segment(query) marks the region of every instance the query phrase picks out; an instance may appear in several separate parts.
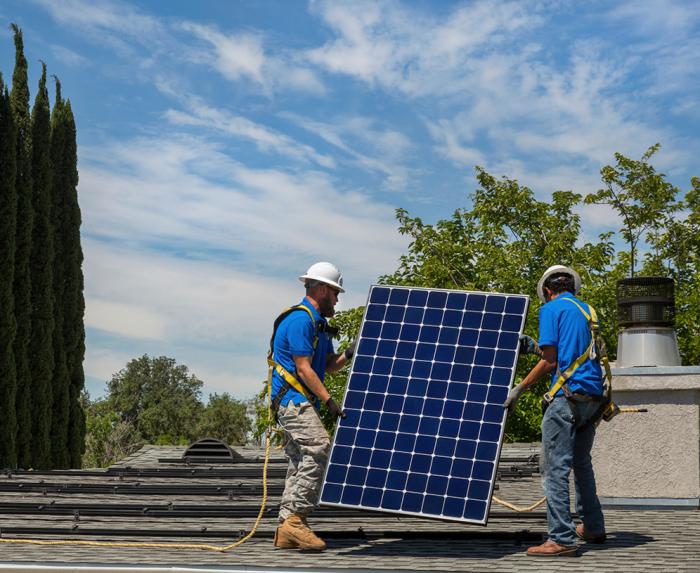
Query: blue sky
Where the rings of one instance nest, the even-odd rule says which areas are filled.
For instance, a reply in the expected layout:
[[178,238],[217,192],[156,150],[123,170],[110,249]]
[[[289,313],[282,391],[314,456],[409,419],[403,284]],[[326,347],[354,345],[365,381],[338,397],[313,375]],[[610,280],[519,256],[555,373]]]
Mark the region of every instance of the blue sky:
[[[41,58],[62,81],[64,94],[71,99],[78,126],[83,243],[85,253],[88,390],[94,397],[104,392],[104,383],[130,359],[144,354],[173,356],[205,381],[205,389],[249,398],[266,375],[265,354],[272,322],[277,312],[303,296],[297,276],[317,260],[331,260],[344,271],[347,289],[339,308],[361,305],[376,277],[393,271],[408,241],[397,234],[393,211],[399,206],[432,222],[465,205],[475,186],[474,165],[518,179],[544,198],[555,189],[597,190],[600,166],[610,163],[616,150],[636,158],[657,141],[664,145],[654,164],[683,190],[700,170],[700,3],[692,1],[577,2],[560,0],[522,1],[305,2],[288,0],[130,2],[73,0],[3,0],[0,4],[0,69],[9,80],[14,60],[10,21],[23,28],[34,96]],[[589,239],[617,223],[607,208],[588,207],[581,211]]]

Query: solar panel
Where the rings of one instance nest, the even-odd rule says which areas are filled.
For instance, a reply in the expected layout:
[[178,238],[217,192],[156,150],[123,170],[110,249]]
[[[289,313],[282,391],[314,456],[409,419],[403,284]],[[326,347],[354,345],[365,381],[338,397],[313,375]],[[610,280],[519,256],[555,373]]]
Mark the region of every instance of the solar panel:
[[518,340],[522,330],[529,300],[525,295],[500,294],[375,285],[370,290],[343,405],[348,417],[338,422],[321,495],[323,504],[486,524],[503,433],[506,411],[502,408],[516,369]]

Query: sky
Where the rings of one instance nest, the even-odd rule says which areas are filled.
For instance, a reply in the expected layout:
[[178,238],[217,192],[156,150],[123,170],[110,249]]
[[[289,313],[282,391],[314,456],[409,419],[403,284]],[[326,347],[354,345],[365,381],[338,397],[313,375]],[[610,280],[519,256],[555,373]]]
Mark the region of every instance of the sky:
[[[394,270],[409,241],[398,233],[394,210],[401,207],[431,223],[451,215],[455,208],[467,206],[475,187],[474,166],[519,180],[543,199],[559,189],[590,193],[600,186],[599,169],[613,161],[615,151],[638,159],[651,144],[663,144],[653,163],[684,191],[700,169],[700,3],[692,0],[598,1],[372,1],[272,0],[133,2],[88,0],[0,0],[0,72],[9,80],[15,60],[9,23],[22,27],[34,98],[42,59],[61,80],[64,97],[69,97],[77,121],[86,303],[86,386],[93,399],[105,393],[105,383],[131,359],[144,354],[173,357],[205,382],[204,390],[247,398],[258,392],[267,373],[265,357],[273,320],[281,310],[303,298],[303,288],[296,278],[315,262],[328,260],[343,270],[347,292],[340,299],[339,310],[364,304],[370,285]],[[609,209],[591,206],[581,209],[584,233],[589,240],[617,224]]]

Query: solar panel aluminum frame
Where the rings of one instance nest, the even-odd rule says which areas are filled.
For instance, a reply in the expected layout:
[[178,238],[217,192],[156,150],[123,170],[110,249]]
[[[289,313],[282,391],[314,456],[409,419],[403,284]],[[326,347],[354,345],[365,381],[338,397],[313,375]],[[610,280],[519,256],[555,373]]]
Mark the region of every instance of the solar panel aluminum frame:
[[[454,517],[409,511],[402,509],[388,509],[380,507],[357,504],[349,504],[341,502],[330,502],[323,499],[329,471],[338,433],[342,425],[341,419],[336,426],[332,442],[332,446],[324,476],[323,487],[320,496],[320,504],[325,506],[366,509],[370,511],[387,513],[394,515],[406,515],[454,522],[487,525],[498,466],[505,427],[506,412],[504,408],[502,416],[493,470],[489,480],[489,491],[485,500],[486,505],[483,519],[469,519],[465,517]],[[517,331],[518,337],[522,334],[524,327],[529,305],[530,296],[521,294],[425,288],[421,287],[405,287],[393,285],[372,285],[369,290],[357,341],[358,350],[362,341],[362,334],[371,302],[372,294],[375,288],[402,289],[411,291],[442,292],[449,294],[454,293],[459,293],[467,295],[478,295],[512,297],[522,299],[524,303],[520,325]],[[348,377],[348,384],[343,401],[343,409],[347,407],[347,399],[350,382],[355,374],[355,363],[354,359]],[[514,362],[511,370],[508,388],[512,385],[517,367],[518,350],[516,345]]]

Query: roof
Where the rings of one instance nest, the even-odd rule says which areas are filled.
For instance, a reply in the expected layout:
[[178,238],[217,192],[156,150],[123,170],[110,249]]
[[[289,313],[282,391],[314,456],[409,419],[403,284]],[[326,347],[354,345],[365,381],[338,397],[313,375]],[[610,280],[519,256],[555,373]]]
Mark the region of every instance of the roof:
[[[0,478],[0,524],[3,538],[62,539],[228,545],[252,527],[261,497],[262,450],[252,448],[236,448],[245,461],[233,464],[190,464],[163,462],[181,457],[186,448],[148,446],[108,470],[7,473]],[[561,559],[548,560],[528,557],[523,553],[528,546],[540,542],[546,532],[546,515],[542,507],[531,513],[519,514],[493,504],[488,527],[335,508],[320,508],[309,520],[314,530],[328,542],[328,550],[321,554],[273,550],[272,539],[285,468],[284,455],[274,450],[270,466],[270,496],[267,509],[257,534],[243,545],[226,553],[189,549],[157,549],[74,546],[0,545],[0,570],[17,564],[86,566],[111,565],[215,568],[219,570],[284,570],[529,571],[555,571],[562,567]],[[566,569],[571,572],[592,570],[617,571],[700,571],[700,516],[696,510],[615,510],[605,510],[609,540],[604,546],[582,545],[579,558],[566,559]],[[538,446],[534,444],[504,445],[495,496],[517,504],[529,505],[542,495],[537,465]]]

